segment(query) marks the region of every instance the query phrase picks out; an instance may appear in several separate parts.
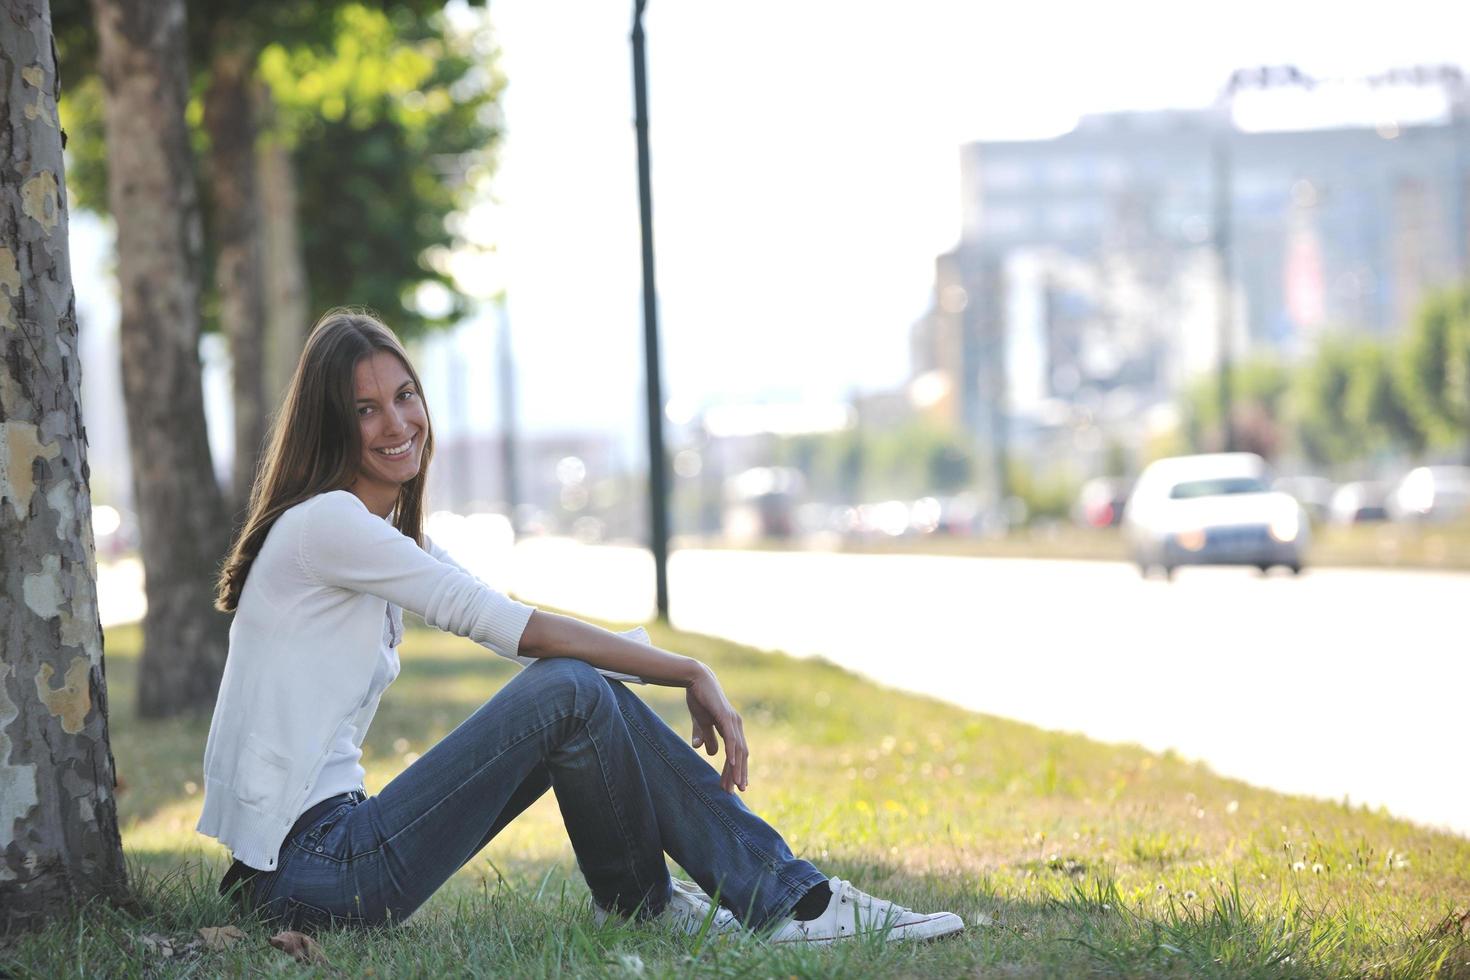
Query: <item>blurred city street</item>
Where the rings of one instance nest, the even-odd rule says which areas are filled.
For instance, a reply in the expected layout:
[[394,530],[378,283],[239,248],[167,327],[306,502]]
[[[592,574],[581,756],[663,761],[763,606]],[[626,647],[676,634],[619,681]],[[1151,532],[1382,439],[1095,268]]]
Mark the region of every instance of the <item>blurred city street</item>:
[[[1174,583],[1141,580],[1133,567],[1121,563],[697,550],[679,550],[670,557],[671,618],[676,627],[804,656],[820,656],[882,682],[1004,717],[1202,759],[1220,773],[1286,791],[1387,807],[1396,815],[1470,834],[1470,784],[1460,777],[1464,695],[1470,680],[1460,617],[1470,596],[1470,574],[1334,569],[1310,570],[1299,578],[1238,569],[1183,569]],[[561,539],[530,539],[517,545],[508,585],[525,600],[615,620],[642,621],[652,613],[652,559],[640,548],[586,547]]]

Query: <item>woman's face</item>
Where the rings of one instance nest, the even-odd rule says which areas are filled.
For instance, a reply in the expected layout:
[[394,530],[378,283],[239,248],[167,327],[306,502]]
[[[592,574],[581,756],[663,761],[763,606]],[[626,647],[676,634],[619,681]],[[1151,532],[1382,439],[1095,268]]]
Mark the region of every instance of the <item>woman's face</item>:
[[401,485],[418,475],[429,424],[421,395],[403,363],[390,351],[376,351],[373,355],[359,360],[355,368],[355,403],[362,444],[362,455],[353,489],[363,497],[364,491],[391,507]]

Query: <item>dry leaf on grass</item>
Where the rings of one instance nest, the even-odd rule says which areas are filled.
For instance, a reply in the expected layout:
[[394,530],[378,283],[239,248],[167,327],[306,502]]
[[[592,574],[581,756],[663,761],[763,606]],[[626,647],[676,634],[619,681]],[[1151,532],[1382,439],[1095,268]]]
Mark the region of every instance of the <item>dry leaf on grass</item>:
[[149,933],[138,937],[138,941],[146,954],[161,956],[167,958],[173,957],[175,953],[173,938],[161,934]]
[[1470,911],[1461,914],[1451,913],[1437,925],[1434,931],[1436,935],[1470,935]]
[[228,925],[221,927],[203,927],[198,930],[199,935],[203,941],[205,948],[212,950],[219,950],[226,949],[247,938],[246,934],[236,926]]
[[172,937],[158,933],[147,933],[136,937],[145,954],[170,959],[189,956],[198,952],[202,945],[201,940],[194,940],[187,943],[182,943]]
[[330,965],[321,948],[311,937],[297,931],[281,931],[269,939],[270,945],[290,955],[299,962],[320,965]]

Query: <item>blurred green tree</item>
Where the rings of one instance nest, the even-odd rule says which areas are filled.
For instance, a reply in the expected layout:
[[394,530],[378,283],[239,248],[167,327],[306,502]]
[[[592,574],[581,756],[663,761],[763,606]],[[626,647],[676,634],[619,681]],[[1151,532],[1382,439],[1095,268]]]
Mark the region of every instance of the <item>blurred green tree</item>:
[[1425,433],[1410,405],[1410,397],[1396,368],[1397,349],[1382,342],[1369,340],[1356,346],[1352,380],[1348,391],[1349,413],[1359,420],[1367,439],[1367,447],[1374,452],[1402,450],[1417,456],[1425,447]]
[[1406,338],[1399,366],[1402,386],[1413,414],[1434,444],[1461,447],[1466,462],[1470,464],[1470,284],[1432,296],[1422,307]]
[[776,462],[802,470],[812,497],[847,503],[860,503],[885,498],[951,494],[969,487],[974,475],[974,452],[961,433],[929,422],[911,421],[887,430],[851,429],[838,432],[793,437],[778,441],[774,455]]
[[1063,520],[1068,517],[1081,485],[1063,468],[1040,469],[1022,460],[1011,458],[1007,465],[1007,483],[1011,497],[1024,504],[1023,524]]
[[[494,68],[494,47],[486,31],[457,32],[442,13],[443,0],[295,3],[288,0],[192,0],[188,7],[191,64],[197,66],[188,116],[209,194],[205,216],[205,252],[214,273],[204,284],[205,327],[225,330],[236,367],[235,507],[242,507],[265,430],[265,406],[273,403],[303,340],[310,312],[346,302],[375,308],[405,337],[455,321],[468,305],[448,271],[448,254],[462,241],[449,220],[491,170],[500,132],[497,102],[504,81]],[[82,0],[57,0],[57,35],[72,82],[61,113],[72,136],[72,190],[80,206],[105,211],[106,149],[100,138],[101,92],[94,74],[95,37]],[[419,297],[433,293],[438,302],[421,305]]]
[[[1285,441],[1284,408],[1290,384],[1289,373],[1283,365],[1271,358],[1258,357],[1238,362],[1232,373],[1233,395],[1233,426],[1239,450],[1257,453],[1269,460],[1276,457]],[[1212,377],[1199,379],[1186,388],[1183,400],[1182,423],[1184,438],[1191,452],[1219,451],[1223,443],[1217,381]]]
[[1294,373],[1289,403],[1291,419],[1300,448],[1309,460],[1318,465],[1337,465],[1366,456],[1370,437],[1366,420],[1349,397],[1359,373],[1359,344],[1338,338],[1329,338],[1321,345],[1313,358]]

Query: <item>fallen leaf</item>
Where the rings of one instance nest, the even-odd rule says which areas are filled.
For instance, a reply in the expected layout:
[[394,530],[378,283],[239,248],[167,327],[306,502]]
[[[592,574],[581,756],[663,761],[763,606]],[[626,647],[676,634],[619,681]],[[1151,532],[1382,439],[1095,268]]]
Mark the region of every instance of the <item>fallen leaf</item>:
[[147,933],[136,937],[145,954],[167,959],[174,959],[190,957],[199,953],[203,944],[201,940],[196,939],[186,943],[172,937],[158,933]]
[[143,947],[145,953],[170,958],[175,954],[174,940],[166,935],[155,933],[148,933],[138,937],[138,941]]
[[269,941],[270,945],[291,955],[297,962],[321,965],[330,965],[321,948],[311,937],[297,931],[282,931],[271,937]]
[[1470,911],[1461,914],[1451,913],[1436,926],[1434,933],[1440,935],[1451,935],[1455,934],[1470,935]]
[[247,938],[246,934],[236,926],[228,925],[221,927],[202,927],[198,931],[206,949],[217,950],[225,949]]

